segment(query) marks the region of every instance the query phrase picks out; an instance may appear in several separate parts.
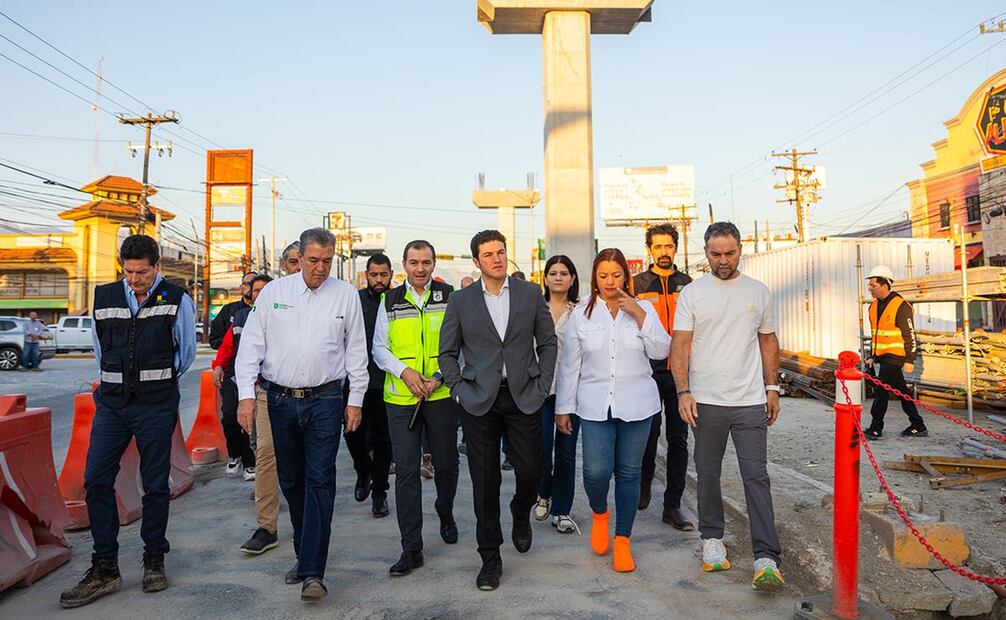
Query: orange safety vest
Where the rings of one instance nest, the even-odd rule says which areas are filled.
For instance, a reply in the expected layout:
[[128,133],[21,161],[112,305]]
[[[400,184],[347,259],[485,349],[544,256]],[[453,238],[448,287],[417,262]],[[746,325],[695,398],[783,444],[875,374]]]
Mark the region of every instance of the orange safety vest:
[[905,343],[901,330],[896,324],[896,319],[899,308],[905,301],[900,296],[892,299],[887,305],[879,320],[877,315],[879,303],[876,299],[871,302],[869,312],[872,331],[871,350],[874,357],[878,357],[888,354],[899,356],[903,358],[907,357]]

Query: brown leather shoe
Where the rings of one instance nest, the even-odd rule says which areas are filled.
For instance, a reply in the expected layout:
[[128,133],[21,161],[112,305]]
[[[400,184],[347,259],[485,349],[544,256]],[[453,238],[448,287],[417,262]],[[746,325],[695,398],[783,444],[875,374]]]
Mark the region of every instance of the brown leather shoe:
[[668,508],[663,511],[662,520],[665,523],[669,524],[676,529],[683,531],[693,531],[694,527],[692,522],[688,521],[681,512],[679,508]]
[[641,481],[640,496],[638,506],[638,510],[645,510],[651,502],[651,488],[652,480],[648,481],[644,480]]

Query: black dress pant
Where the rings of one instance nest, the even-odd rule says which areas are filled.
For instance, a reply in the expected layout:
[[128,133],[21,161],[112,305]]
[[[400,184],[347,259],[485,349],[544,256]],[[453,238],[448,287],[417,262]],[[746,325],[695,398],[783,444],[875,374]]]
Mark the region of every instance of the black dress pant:
[[[357,430],[345,434],[345,441],[352,457],[354,468],[358,477],[371,477],[371,493],[377,497],[386,497],[389,486],[389,469],[392,458],[392,447],[389,433],[387,412],[381,388],[369,388],[365,394],[362,409],[362,420]],[[348,399],[348,389],[344,395]]]
[[221,424],[225,437],[229,459],[241,459],[242,467],[246,468],[255,467],[255,453],[251,445],[250,438],[237,421],[238,397],[237,387],[232,372],[225,372],[220,388],[222,417]]
[[[909,391],[901,364],[888,362],[882,358],[874,362],[877,378],[888,385],[908,395]],[[877,387],[875,391],[875,395],[871,410],[872,421],[869,428],[879,431],[883,431],[884,419],[888,407],[889,394],[885,389]],[[902,400],[901,405],[913,428],[925,429],[926,425],[915,404],[907,400]]]
[[541,416],[538,411],[527,415],[518,409],[505,383],[501,387],[493,405],[485,415],[475,416],[466,411],[461,418],[466,438],[468,463],[473,486],[474,510],[477,522],[476,535],[480,555],[486,560],[498,557],[504,539],[500,522],[500,491],[502,480],[500,465],[501,438],[505,432],[508,439],[510,460],[513,465],[516,482],[515,493],[510,503],[510,510],[514,522],[525,523],[529,521],[531,508],[535,504],[543,472],[544,461],[541,422]]
[[[688,426],[681,418],[678,411],[678,401],[676,385],[670,372],[656,372],[653,377],[657,385],[664,407],[667,448],[666,469],[666,486],[663,502],[663,509],[679,508],[686,483],[686,474],[688,463]],[[653,416],[651,430],[643,457],[641,476],[642,481],[651,483],[655,474],[655,461],[661,428],[661,414]]]

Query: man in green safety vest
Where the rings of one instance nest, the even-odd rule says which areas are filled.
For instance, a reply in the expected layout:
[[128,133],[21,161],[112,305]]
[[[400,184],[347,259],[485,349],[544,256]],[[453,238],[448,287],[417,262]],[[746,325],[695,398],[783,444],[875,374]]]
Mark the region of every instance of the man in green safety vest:
[[420,473],[422,435],[425,429],[434,466],[437,495],[435,507],[440,520],[440,534],[446,544],[455,544],[459,537],[453,513],[458,477],[457,424],[460,411],[443,380],[439,367],[439,346],[441,325],[453,287],[432,279],[437,257],[433,246],[426,240],[415,240],[407,244],[403,253],[403,265],[407,276],[405,285],[385,292],[377,316],[372,352],[375,363],[385,372],[384,397],[395,465],[395,503],[403,551],[401,557],[389,570],[392,576],[404,576],[423,565],[422,514],[422,485]]

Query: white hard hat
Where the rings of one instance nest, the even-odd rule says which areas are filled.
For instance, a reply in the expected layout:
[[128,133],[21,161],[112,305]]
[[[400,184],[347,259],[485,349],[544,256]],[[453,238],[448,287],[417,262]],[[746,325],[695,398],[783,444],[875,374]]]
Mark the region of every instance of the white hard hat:
[[868,273],[867,279],[876,278],[883,278],[892,284],[894,281],[894,275],[892,269],[884,265],[877,265]]

